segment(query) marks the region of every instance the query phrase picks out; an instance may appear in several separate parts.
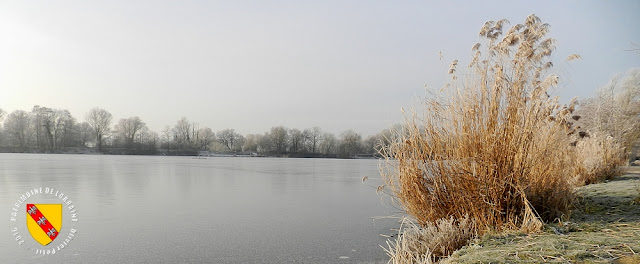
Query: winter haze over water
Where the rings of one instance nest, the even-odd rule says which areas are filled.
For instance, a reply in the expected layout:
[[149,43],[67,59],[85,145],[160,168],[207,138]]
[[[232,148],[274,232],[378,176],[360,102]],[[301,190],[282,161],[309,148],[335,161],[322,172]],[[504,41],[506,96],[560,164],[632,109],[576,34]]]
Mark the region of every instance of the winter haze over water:
[[[640,42],[640,1],[541,1],[535,2],[499,1],[433,3],[428,1],[389,2],[385,1],[111,1],[2,1],[0,7],[0,107],[8,113],[19,109],[28,111],[35,105],[66,109],[81,120],[92,107],[101,107],[111,112],[115,120],[138,115],[152,130],[158,132],[184,116],[214,130],[233,128],[242,133],[262,133],[277,125],[301,129],[318,126],[335,134],[350,128],[366,135],[375,133],[401,120],[400,107],[411,106],[416,97],[425,95],[423,86],[440,87],[444,82],[449,63],[457,58],[466,66],[472,45],[478,41],[477,32],[485,21],[505,18],[516,24],[532,12],[551,25],[551,37],[557,39],[554,70],[561,77],[559,87],[553,92],[567,102],[572,96],[589,97],[614,74],[639,65],[639,57],[626,50]],[[583,60],[567,64],[563,60],[571,53],[579,53]]]

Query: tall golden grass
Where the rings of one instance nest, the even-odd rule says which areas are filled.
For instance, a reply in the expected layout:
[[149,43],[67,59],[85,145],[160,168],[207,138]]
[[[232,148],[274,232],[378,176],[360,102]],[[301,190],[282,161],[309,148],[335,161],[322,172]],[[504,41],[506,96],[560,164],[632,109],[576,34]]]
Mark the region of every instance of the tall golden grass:
[[541,220],[553,220],[566,214],[574,197],[568,181],[572,169],[568,135],[572,130],[571,116],[575,103],[562,107],[556,98],[550,98],[547,92],[550,87],[557,84],[558,76],[545,74],[553,65],[550,60],[555,40],[546,37],[550,27],[534,15],[529,15],[523,24],[516,24],[503,33],[503,28],[508,24],[506,20],[486,22],[479,33],[485,45],[477,44],[472,47],[473,54],[468,70],[457,79],[458,60],[453,62],[449,71],[454,77],[450,84],[440,92],[444,95],[425,99],[423,112],[412,111],[392,144],[382,150],[389,159],[383,173],[386,188],[392,192],[407,212],[423,225],[434,225],[441,219],[464,219],[466,215],[474,225],[474,231],[481,233],[487,230],[518,229],[529,231],[539,230],[542,225]]

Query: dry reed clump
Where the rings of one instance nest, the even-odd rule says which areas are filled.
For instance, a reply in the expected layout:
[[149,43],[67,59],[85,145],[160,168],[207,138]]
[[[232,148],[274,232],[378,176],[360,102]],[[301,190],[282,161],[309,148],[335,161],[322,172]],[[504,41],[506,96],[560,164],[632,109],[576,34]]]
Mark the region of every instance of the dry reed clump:
[[[545,37],[549,27],[533,14],[522,24],[513,25],[501,39],[506,20],[486,22],[479,35],[487,41],[482,50],[480,44],[474,45],[469,71],[462,80],[454,79],[447,88],[448,93],[440,98],[427,98],[424,102],[424,113],[409,116],[391,145],[383,150],[388,162],[382,173],[386,181],[385,185],[399,201],[405,210],[425,226],[436,223],[441,219],[463,219],[466,215],[479,233],[487,230],[520,229],[526,232],[539,230],[543,223],[538,219],[551,220],[567,214],[574,197],[568,181],[571,167],[569,132],[573,129],[570,117],[576,102],[562,108],[556,98],[549,98],[547,90],[558,82],[556,75],[542,76],[553,64],[548,60],[554,48],[554,40]],[[450,73],[455,74],[458,62],[454,61]]]
[[449,256],[452,252],[466,244],[475,234],[472,221],[466,218],[459,221],[452,218],[446,219],[440,219],[433,224],[429,223],[423,226],[419,226],[415,222],[403,217],[403,228],[400,236],[395,241],[387,241],[388,248],[384,249],[390,257],[390,263],[404,264],[405,263],[420,263],[424,264],[433,263],[444,257]]
[[620,166],[625,165],[624,148],[612,137],[597,133],[593,133],[588,137],[583,138],[576,143],[575,152],[575,174],[579,185],[596,183],[611,179],[616,176],[621,174]]

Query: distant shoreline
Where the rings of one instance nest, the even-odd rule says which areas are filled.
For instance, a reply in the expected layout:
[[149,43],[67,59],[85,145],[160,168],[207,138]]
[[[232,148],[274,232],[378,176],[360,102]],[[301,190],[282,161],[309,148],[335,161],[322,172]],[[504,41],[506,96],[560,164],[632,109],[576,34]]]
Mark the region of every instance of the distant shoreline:
[[379,159],[384,158],[378,155],[365,154],[357,155],[349,158],[339,157],[336,155],[327,155],[306,153],[300,154],[299,153],[293,154],[287,153],[279,155],[260,154],[252,153],[216,153],[210,152],[205,154],[201,153],[173,153],[161,152],[159,151],[155,153],[132,153],[112,152],[107,149],[107,151],[102,152],[89,148],[72,148],[50,152],[46,152],[35,150],[15,150],[0,148],[0,154],[45,154],[86,155],[97,155],[120,156],[158,156],[189,157],[199,157],[203,158],[212,157],[246,157],[269,158],[299,158],[303,159],[308,158],[333,159],[343,159],[347,160],[352,159]]

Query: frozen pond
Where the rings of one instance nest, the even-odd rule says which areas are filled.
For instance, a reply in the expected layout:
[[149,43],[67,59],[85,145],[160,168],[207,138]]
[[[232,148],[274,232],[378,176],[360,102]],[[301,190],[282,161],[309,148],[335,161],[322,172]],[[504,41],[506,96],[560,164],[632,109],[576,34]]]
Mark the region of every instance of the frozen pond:
[[[44,262],[56,263],[386,263],[387,259],[380,245],[385,245],[385,238],[379,234],[390,234],[389,229],[396,224],[391,220],[372,220],[372,217],[390,215],[397,210],[382,204],[374,189],[380,182],[377,160],[291,159],[272,158],[212,157],[201,159],[190,157],[18,154],[17,154],[0,154],[0,209],[6,217],[0,224],[0,263]],[[11,232],[12,224],[9,220],[14,205],[21,195],[30,190],[39,187],[55,188],[65,193],[75,204],[77,211],[76,235],[65,248],[54,255],[38,256],[16,242]],[[26,230],[21,234],[27,240],[33,240]],[[37,203],[38,196],[32,196],[27,203]],[[67,236],[64,224],[59,234]],[[369,180],[363,183],[362,176],[368,176]],[[25,215],[23,203],[20,213]]]

